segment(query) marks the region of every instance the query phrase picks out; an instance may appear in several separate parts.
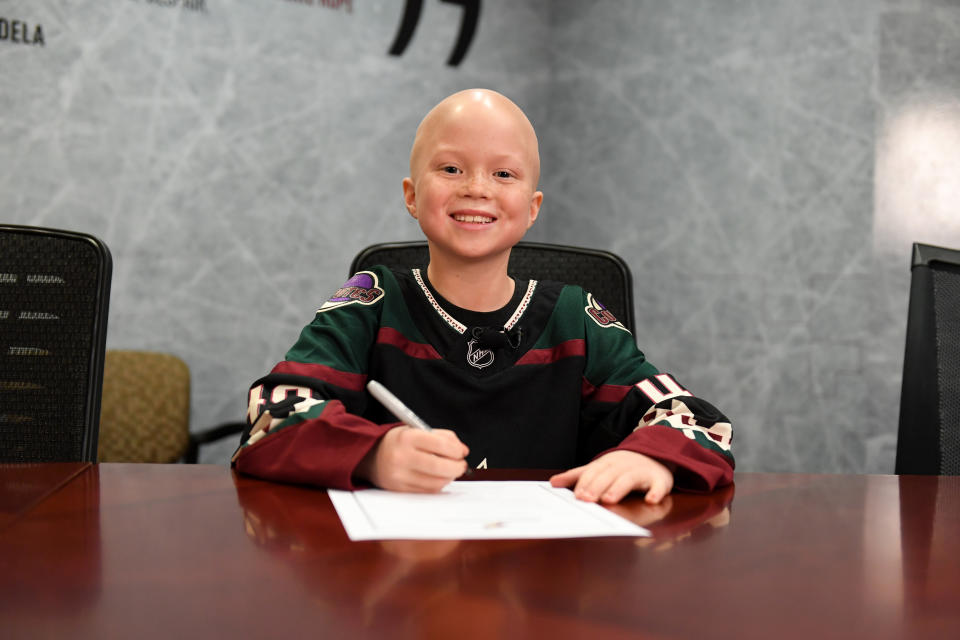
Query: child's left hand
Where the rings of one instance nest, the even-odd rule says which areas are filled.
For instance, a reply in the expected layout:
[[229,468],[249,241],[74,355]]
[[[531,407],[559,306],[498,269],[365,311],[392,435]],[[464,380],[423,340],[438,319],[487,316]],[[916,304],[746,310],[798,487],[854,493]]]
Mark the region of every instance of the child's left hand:
[[668,467],[656,460],[640,453],[624,450],[616,450],[608,453],[586,464],[552,476],[550,480],[553,487],[569,487],[574,484],[574,494],[578,499],[591,502],[601,501],[610,504],[616,503],[633,490],[646,490],[645,502],[657,505],[673,488],[673,473]]

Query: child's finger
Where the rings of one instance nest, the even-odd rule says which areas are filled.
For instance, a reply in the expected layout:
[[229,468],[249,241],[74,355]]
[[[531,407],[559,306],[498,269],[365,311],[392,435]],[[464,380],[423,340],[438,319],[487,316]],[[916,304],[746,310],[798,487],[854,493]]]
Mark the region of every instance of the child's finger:
[[659,504],[670,491],[672,488],[672,477],[665,478],[659,475],[652,480],[645,496],[644,501],[649,504]]
[[435,429],[431,434],[437,437],[436,442],[440,444],[441,450],[437,452],[437,455],[442,455],[449,458],[460,459],[465,458],[469,453],[469,448],[457,437],[456,433],[451,430],[443,429]]
[[616,477],[613,481],[603,492],[600,496],[600,500],[607,504],[616,504],[632,491],[637,488],[634,476],[630,474],[623,474]]
[[407,427],[403,437],[408,446],[420,451],[444,458],[462,460],[469,452],[466,446],[457,438],[455,433],[451,431],[438,429],[428,432]]
[[450,458],[423,451],[418,451],[415,456],[411,459],[410,470],[416,473],[437,478],[441,478],[450,481],[462,475],[466,470],[466,461],[462,458]]
[[436,493],[442,490],[450,482],[443,479],[439,479],[432,476],[423,476],[416,474],[410,474],[408,475],[400,475],[390,480],[389,490],[411,493]]
[[577,483],[574,489],[574,494],[578,499],[591,502],[597,502],[603,494],[615,481],[617,477],[616,469],[607,465],[595,462],[596,463],[587,466]]
[[450,483],[453,479],[447,477],[421,473],[415,470],[410,470],[403,478],[400,491],[424,493],[435,493],[440,491]]
[[550,480],[551,486],[560,488],[567,487],[575,484],[579,478],[584,468],[581,466],[551,476]]

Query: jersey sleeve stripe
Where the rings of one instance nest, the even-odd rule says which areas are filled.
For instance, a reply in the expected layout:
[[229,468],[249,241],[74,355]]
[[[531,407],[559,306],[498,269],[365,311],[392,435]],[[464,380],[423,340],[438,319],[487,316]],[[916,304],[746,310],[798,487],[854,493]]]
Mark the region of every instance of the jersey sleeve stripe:
[[582,386],[581,395],[584,399],[592,402],[615,403],[620,403],[633,387],[632,385],[606,385],[595,386],[584,378]]
[[586,353],[586,344],[584,339],[572,339],[563,342],[553,347],[531,350],[518,359],[516,365],[549,364],[565,358],[577,356],[584,356]]
[[432,345],[410,341],[399,331],[390,327],[382,327],[379,331],[376,339],[377,344],[383,344],[392,346],[397,348],[407,355],[414,358],[426,360],[437,360],[442,359],[440,355]]
[[325,365],[285,361],[278,364],[270,373],[277,374],[289,374],[319,379],[335,386],[354,391],[362,391],[365,387],[367,376],[363,374],[344,372]]

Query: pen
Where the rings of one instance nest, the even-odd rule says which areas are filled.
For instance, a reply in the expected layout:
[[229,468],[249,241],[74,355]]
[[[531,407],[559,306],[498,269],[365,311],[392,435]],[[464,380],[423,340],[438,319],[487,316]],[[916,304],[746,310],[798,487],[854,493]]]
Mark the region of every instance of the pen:
[[[429,432],[433,430],[430,426],[421,419],[409,408],[384,386],[375,380],[370,380],[367,384],[367,388],[372,395],[399,420],[408,426]],[[464,475],[468,476],[472,475],[472,470],[468,466]]]

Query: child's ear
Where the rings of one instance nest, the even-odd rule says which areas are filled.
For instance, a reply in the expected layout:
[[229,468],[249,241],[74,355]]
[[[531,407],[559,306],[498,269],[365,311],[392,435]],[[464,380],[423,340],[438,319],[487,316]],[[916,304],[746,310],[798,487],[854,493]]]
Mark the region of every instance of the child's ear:
[[543,199],[543,192],[537,191],[532,195],[530,206],[530,216],[527,228],[529,229],[535,222],[539,214]]
[[402,185],[405,204],[408,211],[413,218],[417,220],[416,202],[415,187],[411,177],[403,178]]

